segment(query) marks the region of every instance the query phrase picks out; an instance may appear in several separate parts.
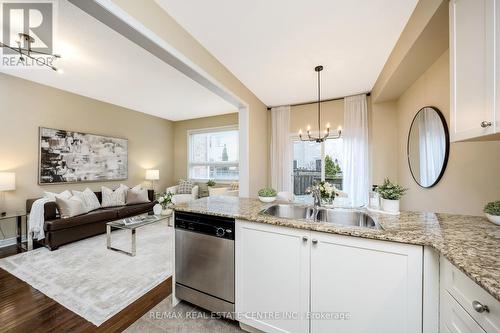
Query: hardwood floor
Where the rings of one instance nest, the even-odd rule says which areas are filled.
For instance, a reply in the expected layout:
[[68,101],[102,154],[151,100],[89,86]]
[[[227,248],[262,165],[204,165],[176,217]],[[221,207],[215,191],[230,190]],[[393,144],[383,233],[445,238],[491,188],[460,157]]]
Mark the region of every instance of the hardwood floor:
[[[172,280],[169,278],[134,302],[110,319],[98,327],[72,312],[23,281],[0,268],[0,332],[50,332],[54,333],[65,332],[121,332],[171,294],[172,290]],[[0,249],[0,258],[18,253],[17,248],[13,246]]]

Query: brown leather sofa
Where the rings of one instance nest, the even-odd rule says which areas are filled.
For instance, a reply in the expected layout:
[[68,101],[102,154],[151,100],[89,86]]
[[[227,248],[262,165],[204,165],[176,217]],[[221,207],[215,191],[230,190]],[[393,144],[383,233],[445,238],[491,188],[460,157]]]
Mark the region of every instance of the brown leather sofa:
[[[64,219],[59,217],[56,202],[49,202],[45,204],[44,209],[45,220],[44,225],[45,239],[39,242],[51,250],[56,250],[59,246],[90,237],[101,234],[106,232],[106,223],[111,221],[146,213],[152,213],[152,209],[155,203],[153,190],[148,190],[148,197],[151,202],[147,203],[97,209],[86,214]],[[26,203],[26,210],[29,214],[32,204],[38,199],[28,199]],[[101,192],[95,192],[100,203],[102,201],[102,196]]]

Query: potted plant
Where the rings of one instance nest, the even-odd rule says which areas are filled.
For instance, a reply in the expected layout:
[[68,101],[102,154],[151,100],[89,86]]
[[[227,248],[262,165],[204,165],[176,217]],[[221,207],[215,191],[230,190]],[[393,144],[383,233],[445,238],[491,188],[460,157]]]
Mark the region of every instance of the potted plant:
[[272,202],[276,200],[277,193],[274,189],[270,188],[263,188],[258,191],[258,196],[260,201],[263,202],[268,203]]
[[206,184],[208,188],[209,187],[212,187],[216,185],[216,182],[214,180],[210,179],[211,180],[208,180]]
[[161,210],[158,214],[158,209],[155,210],[156,204],[153,208],[155,216],[160,214],[163,215],[168,215],[172,214],[172,209],[169,208],[169,206],[172,202],[172,193],[168,192],[164,194],[159,196],[158,196],[157,200],[159,205],[161,206]]
[[489,202],[484,208],[484,212],[489,221],[495,224],[500,225],[500,201],[496,201],[492,202]]
[[321,181],[317,182],[311,187],[306,190],[306,193],[311,193],[315,190],[319,191],[321,199],[321,203],[324,205],[332,205],[335,198],[335,197],[339,196],[339,192],[335,185],[329,183],[329,182],[324,181]]
[[391,182],[389,178],[386,178],[383,183],[383,184],[377,187],[376,192],[380,193],[382,210],[393,213],[399,213],[400,199],[405,193],[408,189],[403,187],[400,185]]

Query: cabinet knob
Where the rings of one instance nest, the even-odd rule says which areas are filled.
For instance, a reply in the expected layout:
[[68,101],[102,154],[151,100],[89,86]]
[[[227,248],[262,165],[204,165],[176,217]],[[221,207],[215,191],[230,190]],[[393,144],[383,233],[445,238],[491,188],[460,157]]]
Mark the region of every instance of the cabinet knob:
[[473,309],[478,313],[489,312],[489,310],[488,306],[484,305],[478,301],[473,301],[472,304]]
[[481,123],[481,127],[484,128],[486,128],[492,126],[492,122],[490,121],[482,121]]
[[307,242],[308,241],[308,237],[307,236],[303,236],[302,238],[303,242]]
[[316,239],[312,239],[312,243],[315,244],[319,243],[318,242],[318,240]]

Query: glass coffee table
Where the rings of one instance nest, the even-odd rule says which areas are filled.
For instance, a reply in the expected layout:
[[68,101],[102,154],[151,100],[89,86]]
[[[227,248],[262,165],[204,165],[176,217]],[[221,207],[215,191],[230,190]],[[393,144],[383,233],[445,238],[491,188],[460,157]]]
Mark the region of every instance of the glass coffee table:
[[[172,216],[158,215],[141,215],[132,217],[106,223],[107,235],[107,249],[116,251],[132,256],[136,256],[136,230],[147,225],[164,221],[168,220]],[[111,244],[111,231],[114,229],[131,230],[131,252],[124,250],[112,247]]]

